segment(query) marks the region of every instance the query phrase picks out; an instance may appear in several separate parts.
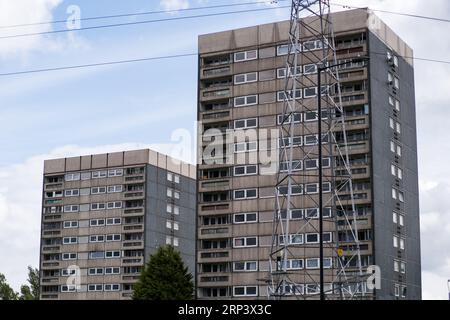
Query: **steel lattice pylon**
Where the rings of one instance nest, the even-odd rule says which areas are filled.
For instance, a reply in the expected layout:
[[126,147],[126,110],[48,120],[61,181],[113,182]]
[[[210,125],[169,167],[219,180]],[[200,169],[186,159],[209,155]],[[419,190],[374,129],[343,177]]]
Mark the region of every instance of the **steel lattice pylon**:
[[[329,0],[294,0],[292,1],[283,110],[279,128],[280,133],[279,150],[279,167],[277,175],[276,196],[269,267],[268,294],[269,298],[290,298],[307,299],[319,297],[319,283],[320,273],[316,265],[319,260],[319,222],[318,217],[320,213],[318,188],[322,192],[323,206],[323,248],[325,269],[323,275],[325,296],[330,299],[343,299],[362,298],[365,294],[365,286],[361,260],[352,183],[342,102],[336,55],[333,26],[331,20]],[[319,137],[318,92],[322,104],[321,139]],[[344,233],[346,250],[342,250],[339,241],[338,232]],[[319,172],[323,172],[322,188],[319,187]],[[314,163],[318,168],[321,162],[322,170],[314,169]],[[318,140],[323,140],[320,153]],[[321,81],[317,75],[321,73]],[[320,83],[324,84],[318,89]]]

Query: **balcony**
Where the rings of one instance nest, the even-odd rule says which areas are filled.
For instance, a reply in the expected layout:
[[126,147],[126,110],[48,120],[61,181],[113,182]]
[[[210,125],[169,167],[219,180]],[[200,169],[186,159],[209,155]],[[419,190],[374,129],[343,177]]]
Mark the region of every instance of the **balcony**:
[[218,119],[222,120],[225,118],[229,118],[230,116],[230,112],[228,111],[224,111],[222,112],[206,113],[202,114],[202,118],[204,121],[207,120],[218,120]]
[[134,275],[123,275],[122,277],[122,281],[127,282],[131,282],[133,283],[140,279],[140,274],[136,274]]
[[216,100],[216,99],[229,98],[231,93],[231,90],[229,89],[223,89],[221,90],[207,91],[203,91],[202,93],[203,101]]
[[135,265],[139,265],[137,266],[143,265],[144,261],[144,258],[142,257],[126,257],[122,258],[122,263],[125,265],[130,266]]
[[207,69],[203,70],[202,77],[203,78],[209,78],[222,76],[229,75],[231,72],[231,67],[229,66],[225,66],[223,67]]
[[61,264],[60,263],[59,261],[52,261],[50,262],[42,262],[42,267],[45,268],[52,268],[57,267]]
[[125,249],[143,249],[144,247],[144,242],[141,240],[128,240],[122,242],[122,248]]
[[209,190],[210,191],[214,190],[215,191],[221,191],[228,190],[230,187],[230,181],[228,180],[223,180],[221,181],[201,182],[200,187],[200,192]]
[[226,204],[205,204],[200,206],[200,211],[210,214],[228,213],[230,209],[230,204],[228,203],[224,203]]
[[125,192],[124,194],[124,198],[129,199],[143,198],[145,194],[144,193],[143,191],[137,191],[139,192],[134,191],[136,192]]
[[122,229],[125,233],[125,231],[142,231],[144,230],[144,226],[141,222],[140,224],[136,224],[124,225],[123,224]]
[[44,190],[54,190],[63,189],[63,184],[61,183],[47,183],[46,185],[45,183]]
[[44,247],[43,245],[42,251],[46,253],[59,252],[60,250],[60,246],[58,245],[48,245],[50,246],[45,245]]

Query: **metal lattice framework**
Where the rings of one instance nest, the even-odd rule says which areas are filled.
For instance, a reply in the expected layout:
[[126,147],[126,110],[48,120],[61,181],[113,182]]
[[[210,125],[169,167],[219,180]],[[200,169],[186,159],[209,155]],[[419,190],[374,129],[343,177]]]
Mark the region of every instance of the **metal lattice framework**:
[[[323,238],[323,289],[328,299],[346,299],[363,298],[365,293],[354,201],[353,190],[341,96],[333,28],[329,0],[292,0],[283,110],[280,120],[279,167],[277,175],[276,198],[269,265],[268,296],[273,299],[291,298],[304,299],[318,299],[320,290],[320,272],[317,265],[320,261],[320,233]],[[319,220],[321,211],[323,233],[320,228]],[[319,172],[322,179],[322,188],[319,183]],[[322,112],[319,118],[319,104]]]

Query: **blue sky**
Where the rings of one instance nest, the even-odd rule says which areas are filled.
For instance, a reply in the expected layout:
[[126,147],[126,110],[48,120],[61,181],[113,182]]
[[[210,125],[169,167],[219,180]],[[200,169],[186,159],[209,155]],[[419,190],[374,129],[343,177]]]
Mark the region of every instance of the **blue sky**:
[[[193,135],[196,117],[197,57],[184,58],[6,77],[0,77],[0,250],[0,270],[17,290],[26,278],[26,265],[38,265],[42,169],[43,159],[151,146],[164,151],[173,143],[172,134],[178,129],[185,129]],[[289,15],[287,8],[263,12],[166,22],[26,38],[0,39],[0,73],[42,68],[197,52],[197,35],[287,19]],[[450,155],[448,136],[450,65],[428,63],[416,61],[415,66],[421,202],[422,252],[424,298],[446,299],[446,281],[450,276],[450,177],[450,169],[446,163]],[[0,26],[51,20],[63,20],[67,18],[66,10],[69,5],[79,5],[83,17],[177,8],[236,3],[243,1],[204,0],[106,1],[24,0],[20,1],[0,0]],[[445,41],[450,33],[450,24],[409,18],[379,13],[380,17],[413,48],[417,57],[447,60],[450,55],[450,41]],[[450,11],[450,3],[446,0],[431,0],[427,2],[419,0],[336,0],[337,3],[448,18]],[[205,11],[188,12],[82,22],[83,27],[99,24],[172,17],[199,14]],[[46,26],[33,26],[20,29],[0,29],[0,36],[18,33],[55,30],[65,28],[64,24]],[[245,6],[207,11],[207,13],[234,10],[244,10]],[[263,8],[274,4],[258,4],[246,8]],[[436,159],[435,152],[438,147],[440,156]]]

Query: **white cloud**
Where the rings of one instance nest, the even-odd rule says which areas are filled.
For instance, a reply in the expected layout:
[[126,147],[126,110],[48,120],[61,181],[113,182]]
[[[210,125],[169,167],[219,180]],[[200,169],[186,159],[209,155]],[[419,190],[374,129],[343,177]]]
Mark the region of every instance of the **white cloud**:
[[176,10],[185,9],[189,8],[189,1],[187,0],[161,0],[160,2],[160,6],[164,8],[164,10]]
[[[31,34],[52,31],[55,25],[51,24],[38,24],[54,20],[52,13],[64,0],[24,0],[18,1],[0,0],[0,19],[1,23],[0,34],[0,38],[24,34]],[[69,49],[82,49],[88,46],[88,43],[82,38],[72,33],[68,33],[60,35],[42,35],[24,36],[0,39],[0,59],[18,59],[22,64],[27,65],[30,59],[30,54],[34,52],[62,52]],[[65,28],[65,24],[58,24],[59,28]],[[7,26],[17,26],[15,27],[5,27]]]
[[13,286],[15,290],[19,290],[21,284],[26,283],[27,271],[27,265],[38,266],[39,260],[40,226],[41,213],[42,183],[43,162],[47,159],[131,150],[150,148],[159,152],[177,157],[184,161],[191,162],[193,154],[192,140],[186,134],[187,130],[182,129],[172,136],[173,143],[156,144],[130,143],[89,147],[83,147],[75,145],[68,145],[57,148],[46,154],[32,156],[22,163],[0,167],[0,242],[1,246],[0,255],[0,272],[5,274],[9,283]]

